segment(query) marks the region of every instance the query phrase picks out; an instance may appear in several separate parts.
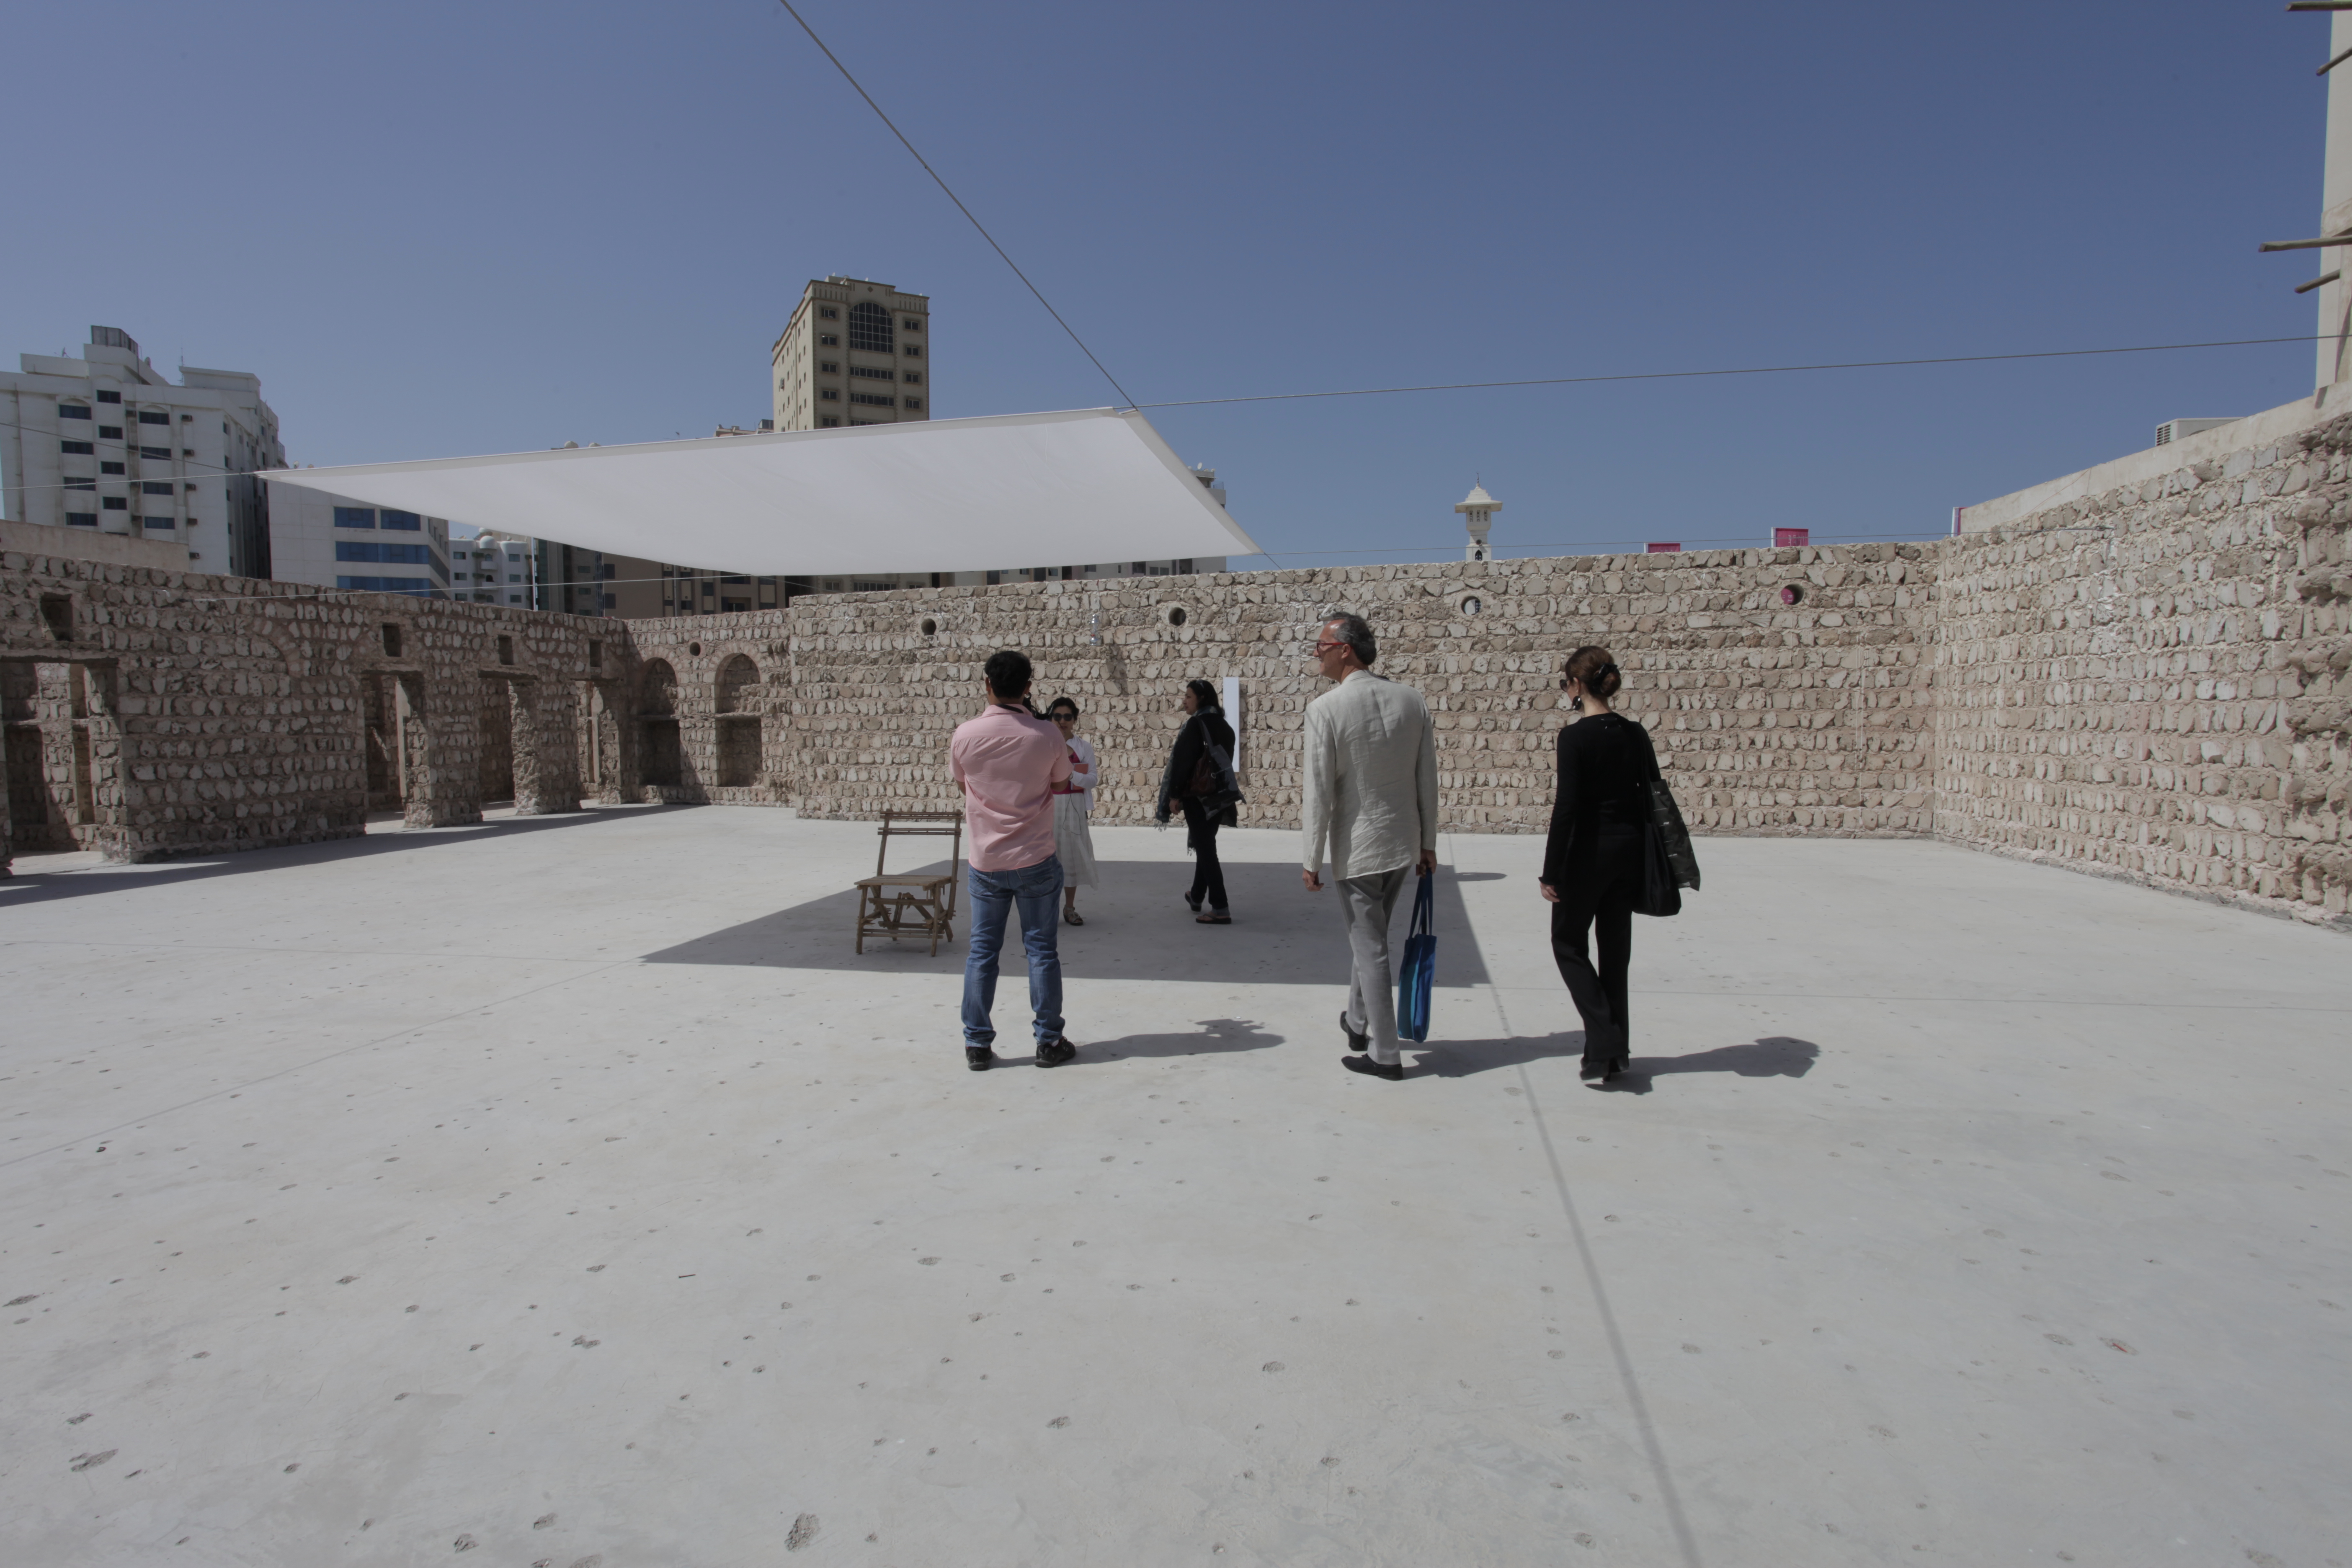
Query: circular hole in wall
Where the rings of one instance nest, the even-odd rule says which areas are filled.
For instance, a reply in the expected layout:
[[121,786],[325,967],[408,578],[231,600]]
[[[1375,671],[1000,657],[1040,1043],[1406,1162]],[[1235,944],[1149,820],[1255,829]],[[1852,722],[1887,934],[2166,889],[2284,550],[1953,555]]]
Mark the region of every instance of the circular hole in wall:
[[690,657],[699,658],[702,652],[702,647],[698,642],[689,643],[688,651]]
[[1172,606],[1168,612],[1167,616],[1168,624],[1174,627],[1185,625],[1188,617],[1186,610],[1181,606]]
[[1460,611],[1466,616],[1477,616],[1483,612],[1483,602],[1476,595],[1464,597],[1460,604]]
[[929,637],[936,635],[938,628],[936,619],[926,617],[920,621],[920,631],[922,636]]
[[1783,587],[1780,592],[1780,600],[1784,605],[1794,605],[1801,604],[1804,596],[1803,585],[1791,584]]

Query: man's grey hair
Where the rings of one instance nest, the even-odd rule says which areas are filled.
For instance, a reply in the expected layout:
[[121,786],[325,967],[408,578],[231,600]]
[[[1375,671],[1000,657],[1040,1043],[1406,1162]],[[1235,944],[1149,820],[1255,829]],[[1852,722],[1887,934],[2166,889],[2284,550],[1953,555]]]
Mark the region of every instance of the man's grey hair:
[[1378,656],[1377,643],[1371,627],[1364,618],[1351,613],[1335,611],[1325,616],[1323,624],[1335,640],[1344,643],[1353,649],[1360,661],[1368,668],[1374,663]]

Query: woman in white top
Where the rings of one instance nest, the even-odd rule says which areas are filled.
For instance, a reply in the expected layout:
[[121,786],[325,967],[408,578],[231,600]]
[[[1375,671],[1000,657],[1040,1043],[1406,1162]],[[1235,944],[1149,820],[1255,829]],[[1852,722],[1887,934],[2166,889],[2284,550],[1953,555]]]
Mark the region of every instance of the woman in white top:
[[1070,750],[1073,772],[1068,783],[1055,789],[1056,853],[1062,866],[1065,904],[1064,920],[1073,926],[1086,923],[1076,909],[1076,891],[1079,886],[1097,887],[1096,859],[1088,825],[1097,779],[1095,750],[1088,741],[1075,734],[1079,714],[1076,702],[1066,696],[1054,700],[1048,711]]

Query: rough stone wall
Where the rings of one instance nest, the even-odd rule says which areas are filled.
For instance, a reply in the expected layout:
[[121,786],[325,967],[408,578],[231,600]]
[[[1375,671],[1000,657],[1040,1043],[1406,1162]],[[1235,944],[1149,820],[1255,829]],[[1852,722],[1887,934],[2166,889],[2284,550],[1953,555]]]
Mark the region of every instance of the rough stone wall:
[[[387,595],[344,595],[297,585],[120,566],[11,552],[0,557],[0,660],[37,671],[39,734],[51,771],[75,724],[89,730],[90,822],[75,825],[76,841],[131,859],[343,837],[363,832],[367,805],[365,676],[403,680],[416,700],[404,814],[410,825],[436,826],[480,819],[482,681],[515,683],[518,773],[535,785],[517,805],[524,811],[570,809],[579,799],[571,683],[587,679],[586,643],[615,634],[600,621]],[[71,689],[79,670],[83,698],[62,703],[47,694]],[[397,628],[398,654],[387,652],[384,627]],[[20,744],[22,725],[8,725],[5,744]]]
[[1099,754],[1101,821],[1142,822],[1152,814],[1187,679],[1241,677],[1244,818],[1254,825],[1297,825],[1304,707],[1325,689],[1307,653],[1322,615],[1339,607],[1367,616],[1381,639],[1380,669],[1423,690],[1435,716],[1446,824],[1457,830],[1528,831],[1549,821],[1561,660],[1584,641],[1609,645],[1626,674],[1621,707],[1651,728],[1689,821],[1717,833],[1925,834],[1931,825],[1928,690],[1932,547],[1867,545],[1844,548],[1595,557],[923,590],[803,599],[785,611],[793,640],[794,798],[807,816],[871,816],[887,805],[935,809],[957,804],[944,759],[951,728],[980,708],[982,660],[999,647],[1022,647],[1037,663],[1036,700],[1072,695]]
[[[791,628],[784,611],[775,610],[604,624],[628,629],[638,682],[645,664],[659,659],[676,675],[675,711],[681,751],[680,784],[652,791],[659,798],[695,803],[782,805],[790,800],[794,764],[793,723],[793,703]],[[756,721],[758,771],[748,784],[722,784],[720,729]],[[750,661],[753,674],[750,683],[728,688],[726,714],[721,713],[721,677],[737,657]],[[631,684],[626,722],[644,735],[639,688]],[[729,743],[732,755],[740,741]]]
[[[1307,651],[1321,616],[1340,607],[1368,616],[1382,641],[1381,669],[1423,689],[1437,719],[1445,821],[1454,830],[1539,830],[1550,805],[1559,662],[1583,641],[1609,645],[1627,676],[1621,706],[1650,727],[1689,821],[1706,833],[1934,836],[2352,927],[2352,419],[2315,420],[2301,431],[2121,491],[2053,504],[1990,532],[1931,543],[1452,563],[826,595],[768,612],[627,623],[0,553],[0,646],[12,797],[44,800],[43,843],[63,837],[131,858],[307,841],[362,832],[371,790],[418,827],[478,820],[486,786],[509,772],[519,810],[568,810],[583,799],[795,804],[808,816],[871,818],[887,807],[954,807],[945,749],[954,725],[979,709],[982,661],[999,647],[1024,647],[1037,663],[1036,698],[1075,697],[1102,763],[1104,821],[1149,821],[1188,678],[1239,678],[1244,821],[1296,825],[1303,707],[1323,689]],[[509,768],[483,749],[504,728]]]
[[1936,673],[1937,835],[1954,842],[2094,869],[2312,918],[2343,917],[2352,877],[2346,716],[2352,706],[2352,571],[2345,543],[2352,510],[2352,419],[2334,419],[2287,440],[2036,513],[1990,535],[1950,542],[1939,573]]

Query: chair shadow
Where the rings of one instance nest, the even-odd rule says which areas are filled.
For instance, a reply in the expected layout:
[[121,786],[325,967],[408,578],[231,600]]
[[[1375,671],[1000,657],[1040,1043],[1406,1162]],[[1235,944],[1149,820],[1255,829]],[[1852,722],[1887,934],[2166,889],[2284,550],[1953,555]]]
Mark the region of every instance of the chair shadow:
[[[1286,1043],[1286,1037],[1271,1032],[1254,1021],[1222,1018],[1197,1021],[1202,1033],[1135,1035],[1080,1044],[1079,1055],[1068,1065],[1078,1066],[1131,1058],[1147,1058],[1219,1055],[1269,1048]],[[1034,1056],[999,1058],[1008,1065],[1034,1064]]]
[[[1648,1094],[1657,1078],[1686,1073],[1727,1072],[1748,1078],[1804,1078],[1819,1058],[1822,1048],[1813,1042],[1788,1037],[1765,1037],[1750,1042],[1672,1058],[1635,1057],[1619,1077],[1589,1086],[1601,1091]],[[1412,1075],[1458,1078],[1535,1061],[1581,1057],[1584,1037],[1580,1030],[1543,1037],[1442,1042],[1426,1049]],[[1405,1051],[1417,1048],[1407,1042]]]

